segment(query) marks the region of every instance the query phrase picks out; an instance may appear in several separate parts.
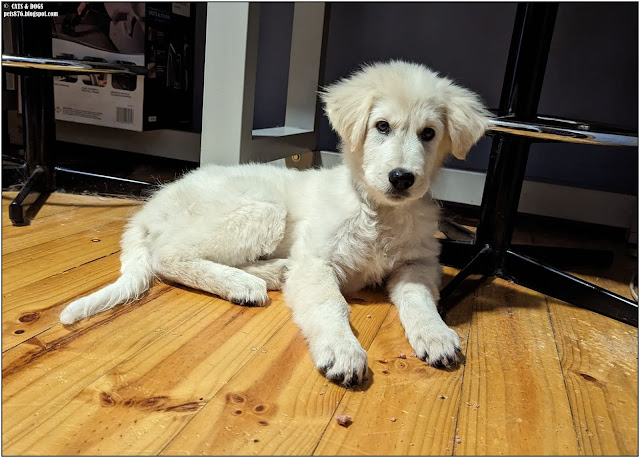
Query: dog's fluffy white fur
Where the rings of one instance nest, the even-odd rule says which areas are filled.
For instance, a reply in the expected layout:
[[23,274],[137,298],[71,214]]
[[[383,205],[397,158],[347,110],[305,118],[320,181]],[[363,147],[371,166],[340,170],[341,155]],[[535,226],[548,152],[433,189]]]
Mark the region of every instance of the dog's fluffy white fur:
[[[288,306],[307,341],[316,367],[331,379],[348,387],[361,382],[367,367],[367,355],[350,328],[348,304],[342,294],[385,282],[411,345],[418,356],[434,366],[457,364],[460,352],[458,335],[445,324],[437,310],[441,269],[438,261],[439,244],[434,236],[438,221],[438,208],[426,194],[441,163],[449,152],[461,159],[487,129],[488,113],[476,95],[420,65],[396,61],[367,66],[321,92],[330,122],[339,135],[345,164],[330,170],[297,171],[267,165],[205,166],[161,189],[130,220],[122,237],[121,276],[116,282],[67,306],[60,315],[61,323],[68,324],[140,297],[150,286],[155,276],[205,291],[241,305],[267,305],[267,290],[283,290]],[[414,175],[414,184],[400,192],[390,184],[390,172],[399,169]]]

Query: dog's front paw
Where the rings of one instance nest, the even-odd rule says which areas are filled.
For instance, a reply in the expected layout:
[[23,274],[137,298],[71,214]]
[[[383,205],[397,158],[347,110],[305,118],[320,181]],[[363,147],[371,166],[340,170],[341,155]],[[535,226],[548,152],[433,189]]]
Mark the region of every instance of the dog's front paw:
[[238,305],[253,307],[264,306],[268,303],[269,299],[267,292],[267,285],[264,280],[252,275],[247,275],[240,280],[232,284],[227,295],[227,300]]
[[355,386],[362,382],[367,370],[367,356],[366,352],[355,337],[349,337],[341,338],[335,337],[323,339],[323,342],[315,342],[310,345],[312,357],[317,368],[326,378],[347,388]]
[[419,330],[407,331],[407,336],[412,347],[419,358],[435,368],[452,368],[457,366],[465,359],[461,351],[459,337],[455,331],[443,324],[442,326],[426,326]]

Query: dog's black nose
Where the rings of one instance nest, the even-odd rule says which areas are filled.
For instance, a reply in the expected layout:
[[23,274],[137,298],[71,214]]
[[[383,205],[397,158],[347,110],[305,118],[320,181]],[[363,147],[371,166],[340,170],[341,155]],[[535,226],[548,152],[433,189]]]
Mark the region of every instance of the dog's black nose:
[[403,191],[411,187],[414,183],[415,177],[412,173],[400,168],[397,168],[392,170],[389,174],[389,180],[395,190],[399,191]]

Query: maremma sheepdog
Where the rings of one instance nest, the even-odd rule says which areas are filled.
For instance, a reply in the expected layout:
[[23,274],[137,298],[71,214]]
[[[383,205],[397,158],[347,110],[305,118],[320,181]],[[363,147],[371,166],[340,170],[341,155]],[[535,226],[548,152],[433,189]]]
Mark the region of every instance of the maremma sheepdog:
[[449,153],[461,160],[488,127],[489,115],[478,96],[423,66],[400,61],[371,64],[320,92],[330,124],[340,136],[343,165],[332,169],[300,171],[262,164],[251,164],[228,167],[207,165],[158,190],[142,209],[131,218],[122,237],[121,275],[116,282],[67,306],[59,316],[62,323],[69,324],[140,297],[151,285],[155,276],[214,294],[241,306],[260,306],[268,304],[267,290],[281,290],[308,344],[314,363],[327,378],[348,387],[361,383],[367,369],[367,355],[349,325],[349,305],[342,294],[356,291],[368,285],[385,284],[391,301],[397,308],[409,342],[419,358],[439,368],[458,364],[461,358],[458,335],[444,323],[437,310],[441,272],[437,239],[438,207],[427,194],[440,165]]

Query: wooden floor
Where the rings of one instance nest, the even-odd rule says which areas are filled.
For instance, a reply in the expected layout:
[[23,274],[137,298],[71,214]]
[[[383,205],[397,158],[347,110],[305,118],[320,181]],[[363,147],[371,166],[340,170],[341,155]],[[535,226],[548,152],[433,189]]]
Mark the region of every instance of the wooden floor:
[[[478,286],[452,309],[446,320],[461,337],[467,365],[452,371],[437,370],[410,356],[402,360],[398,355],[411,353],[396,312],[381,292],[367,291],[350,297],[352,326],[368,354],[372,375],[367,385],[350,392],[327,381],[314,369],[305,345],[279,293],[269,293],[273,301],[268,308],[244,308],[187,288],[157,284],[143,300],[67,327],[58,323],[58,313],[70,301],[117,279],[119,240],[125,219],[140,205],[135,201],[53,194],[29,227],[12,227],[6,212],[12,194],[3,195],[2,432],[3,454],[17,455],[511,455],[638,455],[638,329],[498,280],[482,282],[470,279],[465,287]],[[628,297],[628,284],[637,262],[619,246],[602,240],[598,245],[616,250],[615,267],[596,276],[582,276]],[[520,231],[520,242],[589,244],[589,240],[568,241],[533,231]],[[347,429],[337,424],[334,416],[348,413],[354,421]],[[446,268],[445,282],[456,271]]]

